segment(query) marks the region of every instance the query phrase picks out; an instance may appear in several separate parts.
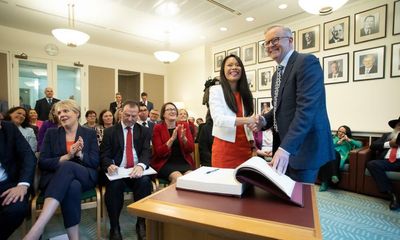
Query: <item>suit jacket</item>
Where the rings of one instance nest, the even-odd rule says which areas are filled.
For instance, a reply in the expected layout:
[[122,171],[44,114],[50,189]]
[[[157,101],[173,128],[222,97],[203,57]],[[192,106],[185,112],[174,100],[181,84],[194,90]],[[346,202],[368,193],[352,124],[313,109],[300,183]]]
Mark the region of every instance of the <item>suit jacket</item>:
[[[117,107],[117,102],[112,102],[111,104],[110,102],[109,109],[112,113],[114,116],[115,111],[116,113]],[[122,102],[121,105],[122,107]]]
[[38,115],[38,119],[43,121],[48,120],[48,116],[50,112],[52,105],[61,100],[54,98],[52,98],[52,103],[50,106],[47,100],[47,98],[43,98],[38,100],[37,100],[35,105],[35,109]]
[[[104,134],[102,142],[100,146],[100,150],[101,166],[104,171],[107,172],[107,168],[114,162],[118,167],[122,161],[125,148],[124,147],[124,135],[121,123],[117,124],[104,130]],[[148,128],[144,127],[137,123],[135,123],[132,134],[133,136],[133,140],[134,148],[138,157],[139,163],[143,163],[147,167],[149,164],[151,156],[150,141],[151,137],[150,132]]]
[[391,140],[388,138],[391,133],[390,132],[382,135],[382,137],[376,140],[371,144],[370,149],[374,151],[377,151],[377,157],[380,159],[385,159],[385,157],[390,148],[384,148],[384,143]]
[[[359,74],[366,74],[366,70],[365,66],[363,66],[359,68]],[[377,73],[377,66],[375,65],[373,65],[370,70],[369,73]]]
[[[154,107],[153,103],[149,101],[147,101],[147,106],[146,104],[148,111],[149,113]],[[140,103],[145,103],[142,101],[140,101]]]
[[[337,77],[343,77],[343,72],[339,71],[338,73],[337,71]],[[328,76],[328,78],[333,78],[333,73],[329,73]]]
[[0,137],[3,138],[0,145],[0,158],[1,166],[4,168],[10,182],[28,182],[32,187],[37,160],[28,143],[23,136],[17,127],[11,122],[1,121]]
[[342,42],[343,40],[343,38],[338,39],[334,39],[333,37],[329,40],[329,44],[337,43],[338,42]]
[[[151,162],[152,167],[157,171],[161,169],[168,160],[171,154],[171,149],[165,143],[170,139],[170,135],[167,126],[165,122],[163,122],[158,124],[154,127],[153,136],[152,140],[154,152]],[[185,145],[178,136],[177,138],[180,146],[181,152],[185,159],[193,169],[194,167],[194,161],[191,154],[194,150],[194,142],[189,126],[188,122],[182,122],[178,124],[183,124],[186,131],[187,142]]]
[[363,36],[369,35],[377,33],[377,29],[375,28],[371,28],[369,34],[367,34],[365,29],[363,27],[360,31],[360,35]]
[[[295,50],[289,59],[281,80],[277,102],[276,116],[279,133],[274,134],[273,144],[275,149],[278,149],[275,145],[280,140],[280,146],[290,153],[289,164],[293,169],[316,169],[328,161],[335,159],[334,151],[329,121],[326,108],[326,101],[323,74],[321,67],[318,60],[314,55],[306,54],[299,54]],[[267,128],[272,127],[274,110],[271,110],[263,116],[267,121]],[[276,82],[276,73],[274,73],[271,93],[274,100],[274,90]],[[278,141],[274,138],[279,137]]]
[[[66,143],[66,133],[63,127],[51,128],[47,129],[40,154],[39,167],[41,170],[40,188],[45,188],[52,177],[55,170],[57,170],[61,156],[67,154]],[[97,171],[99,164],[99,150],[97,142],[96,132],[94,130],[78,126],[75,141],[77,141],[80,135],[84,141],[83,154],[82,160],[76,157],[70,160],[82,165],[87,168],[91,179],[93,182],[97,182]]]

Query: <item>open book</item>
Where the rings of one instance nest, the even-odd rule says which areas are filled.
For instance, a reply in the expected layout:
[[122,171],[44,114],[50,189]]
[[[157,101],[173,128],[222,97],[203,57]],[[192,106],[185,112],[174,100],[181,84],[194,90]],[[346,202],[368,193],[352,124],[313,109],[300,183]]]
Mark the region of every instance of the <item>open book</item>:
[[[117,180],[117,179],[128,178],[130,173],[132,172],[133,168],[129,168],[119,167],[118,170],[117,174],[113,174],[111,175],[107,173],[106,174],[106,175],[110,181]],[[149,175],[157,174],[157,173],[153,168],[149,166],[145,171],[144,169],[142,176]]]
[[234,195],[240,196],[244,192],[246,185],[253,185],[300,206],[303,206],[303,184],[296,182],[289,177],[283,174],[279,174],[263,159],[259,157],[253,157],[251,158],[234,169],[228,169],[208,167],[201,167],[188,174],[178,178],[176,186],[177,188],[204,192],[221,194]]

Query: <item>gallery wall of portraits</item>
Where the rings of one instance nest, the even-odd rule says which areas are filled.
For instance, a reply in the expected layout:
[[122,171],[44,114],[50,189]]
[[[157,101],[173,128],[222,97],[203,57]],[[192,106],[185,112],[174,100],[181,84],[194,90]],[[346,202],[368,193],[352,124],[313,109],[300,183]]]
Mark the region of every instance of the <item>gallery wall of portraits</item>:
[[[392,89],[395,88],[400,89],[400,0],[393,1],[388,0],[384,1],[360,1],[339,10],[327,16],[314,16],[305,14],[306,18],[301,17],[301,20],[275,23],[290,27],[292,31],[295,50],[301,53],[310,53],[319,58],[324,74],[324,80],[327,97],[328,110],[332,128],[347,124],[357,131],[375,132],[386,131],[386,125],[387,119],[397,118],[400,113],[396,110],[385,109],[383,98],[392,100],[396,102],[400,102],[400,94]],[[222,60],[226,55],[234,54],[240,57],[244,64],[249,86],[253,94],[256,113],[260,114],[272,107],[271,98],[271,82],[277,63],[267,56],[264,50],[263,33],[268,26],[264,26],[257,34],[242,37],[240,42],[236,40],[228,41],[213,47],[214,65],[214,77],[219,75]],[[371,109],[378,111],[380,115],[372,115]]]

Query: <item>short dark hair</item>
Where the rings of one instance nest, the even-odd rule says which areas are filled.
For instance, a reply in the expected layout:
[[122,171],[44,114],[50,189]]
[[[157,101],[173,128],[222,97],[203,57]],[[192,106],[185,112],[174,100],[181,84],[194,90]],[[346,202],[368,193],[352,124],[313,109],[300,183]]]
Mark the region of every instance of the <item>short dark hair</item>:
[[128,100],[124,102],[122,106],[122,109],[126,106],[128,105],[130,107],[138,107],[139,109],[139,103],[135,101],[132,100]]
[[147,96],[149,95],[145,92],[143,92],[142,91],[141,96]]
[[97,113],[93,110],[87,110],[85,114],[86,119],[90,114],[95,114],[97,117]]

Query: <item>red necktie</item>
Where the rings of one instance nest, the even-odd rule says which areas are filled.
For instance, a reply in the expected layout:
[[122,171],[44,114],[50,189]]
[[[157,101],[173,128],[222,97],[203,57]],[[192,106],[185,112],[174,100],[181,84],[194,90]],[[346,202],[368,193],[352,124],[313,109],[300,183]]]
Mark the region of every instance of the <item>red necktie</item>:
[[126,150],[126,159],[127,161],[126,168],[130,168],[134,166],[133,154],[132,147],[132,134],[131,127],[127,127],[126,129],[128,130],[126,140],[126,147],[125,152]]
[[392,146],[391,151],[389,155],[389,161],[390,163],[394,163],[396,161],[396,157],[398,149],[398,147],[393,147]]

